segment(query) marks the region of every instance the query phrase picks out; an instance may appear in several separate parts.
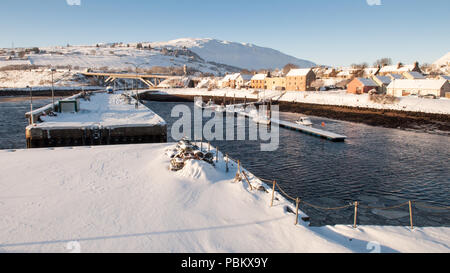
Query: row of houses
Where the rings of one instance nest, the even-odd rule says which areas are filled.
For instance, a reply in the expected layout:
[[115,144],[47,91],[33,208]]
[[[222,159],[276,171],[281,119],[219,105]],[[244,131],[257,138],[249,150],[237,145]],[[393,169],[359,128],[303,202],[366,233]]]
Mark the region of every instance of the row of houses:
[[432,96],[436,98],[443,97],[450,97],[450,84],[448,76],[441,76],[436,79],[428,79],[422,76],[416,75],[413,72],[414,77],[397,78],[388,76],[381,76],[375,75],[370,78],[355,78],[348,84],[347,91],[349,93],[358,94],[367,93],[373,90],[379,93],[383,93],[394,97],[411,96]]
[[415,72],[422,73],[418,62],[407,65],[400,63],[393,65],[363,68],[351,67],[330,68],[324,67],[318,67],[314,68],[314,71],[318,77],[323,78],[333,78],[348,79],[352,79],[359,76],[365,77],[369,77],[375,75],[385,76],[391,74],[397,74],[401,75],[407,72]]
[[237,89],[249,87],[255,89],[279,90],[298,91],[303,91],[312,90],[311,85],[316,79],[316,75],[310,67],[306,69],[292,69],[284,76],[272,75],[269,73],[263,73],[252,75],[245,75],[238,73],[226,75],[223,79],[219,81],[219,87],[222,88],[238,88]]

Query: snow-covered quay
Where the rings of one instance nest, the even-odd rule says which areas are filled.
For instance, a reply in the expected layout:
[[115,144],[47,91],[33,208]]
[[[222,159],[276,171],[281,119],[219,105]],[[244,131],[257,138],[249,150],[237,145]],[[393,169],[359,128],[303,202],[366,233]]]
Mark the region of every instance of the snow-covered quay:
[[[78,112],[64,112],[53,115],[44,115],[45,112],[52,112],[52,104],[46,106],[40,109],[33,111],[33,121],[37,121],[38,117],[43,122],[34,122],[26,128],[27,144],[27,148],[35,148],[61,146],[95,145],[110,144],[151,143],[167,142],[167,126],[165,121],[150,109],[139,103],[129,94],[121,92],[114,94],[101,93],[97,92],[89,95],[81,93],[70,98],[61,101],[64,102],[71,101],[76,102],[79,108]],[[28,112],[27,115],[32,116]]]
[[[68,252],[77,246],[81,252],[316,252],[370,252],[374,250],[384,252],[450,252],[450,228],[425,228],[362,226],[354,229],[350,226],[309,227],[304,221],[294,226],[295,215],[285,211],[286,206],[294,206],[278,194],[274,206],[270,208],[271,192],[255,190],[250,191],[245,183],[237,182],[233,183],[237,166],[230,164],[230,172],[225,172],[223,162],[215,167],[203,161],[189,160],[181,171],[173,172],[168,169],[170,159],[164,152],[175,144],[141,144],[135,145],[86,147],[0,151],[0,164],[2,172],[0,179],[0,252]],[[249,174],[251,180],[256,183],[256,178]]]
[[206,89],[187,89],[179,88],[177,89],[161,89],[158,93],[164,95],[184,95],[207,96],[213,96],[222,97],[225,95],[229,98],[235,97],[253,99],[270,98],[281,101],[314,104],[340,106],[357,107],[373,109],[380,109],[427,113],[438,114],[450,114],[450,99],[445,98],[435,99],[429,99],[413,97],[400,97],[397,102],[389,103],[380,103],[371,100],[368,94],[357,95],[355,94],[349,94],[344,90],[308,92],[290,91],[274,91],[268,90],[260,91],[251,89],[247,90],[225,89],[216,89],[209,91]]

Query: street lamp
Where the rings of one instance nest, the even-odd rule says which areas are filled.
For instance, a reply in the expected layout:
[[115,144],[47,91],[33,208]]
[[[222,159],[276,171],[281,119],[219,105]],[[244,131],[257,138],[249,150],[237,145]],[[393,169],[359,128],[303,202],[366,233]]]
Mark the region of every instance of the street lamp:
[[26,88],[30,90],[30,121],[32,126],[34,123],[33,108],[33,102],[32,91],[32,87],[28,86]]
[[135,67],[135,72],[136,76],[135,81],[136,81],[135,85],[136,91],[135,89],[136,93],[136,99],[137,101],[136,108],[138,108],[139,102],[139,96],[137,84],[138,72],[138,68],[144,65],[147,65],[151,63],[142,63],[137,65],[133,63],[128,62],[124,63],[127,64],[131,65]]
[[55,107],[54,92],[54,72],[56,72],[56,69],[52,68],[51,68],[50,72],[51,70],[52,86],[52,106],[53,112],[55,111]]

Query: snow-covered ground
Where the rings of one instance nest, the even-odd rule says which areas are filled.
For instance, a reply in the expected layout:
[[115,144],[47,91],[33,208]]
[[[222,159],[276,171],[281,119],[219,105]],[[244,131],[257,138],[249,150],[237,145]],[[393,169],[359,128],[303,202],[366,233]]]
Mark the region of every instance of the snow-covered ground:
[[[450,252],[450,228],[424,228],[361,226],[356,229],[346,225],[318,227],[310,227],[300,220],[300,225],[294,226],[295,215],[286,212],[285,206],[294,207],[278,194],[273,208],[269,207],[271,194],[263,191],[250,191],[245,183],[233,183],[237,165],[231,166],[230,172],[225,172],[223,162],[215,168],[203,161],[189,161],[184,169],[176,173],[168,171],[169,157],[164,154],[166,149],[175,144],[134,145],[0,151],[0,165],[2,169],[0,180],[0,252],[69,252],[74,249],[83,252],[318,252],[368,252],[378,249],[382,252]],[[252,183],[257,183],[256,179],[251,177]]]
[[50,66],[55,67],[70,66],[74,69],[85,69],[89,68],[93,69],[112,70],[123,70],[134,71],[135,68],[133,64],[140,65],[140,69],[146,69],[157,66],[166,67],[182,67],[186,65],[191,68],[207,73],[219,74],[227,72],[227,69],[219,65],[207,63],[206,61],[202,60],[193,59],[188,56],[184,55],[163,54],[160,49],[137,49],[135,44],[129,46],[125,45],[118,45],[114,47],[106,46],[102,46],[96,47],[96,45],[88,46],[52,47],[41,48],[45,53],[27,55],[28,60],[12,60],[0,59],[0,67],[15,65],[24,65],[26,64],[40,66]]
[[[54,129],[59,128],[89,128],[95,126],[101,126],[109,128],[113,128],[131,126],[136,127],[140,126],[159,125],[164,125],[165,121],[159,116],[148,108],[142,105],[137,110],[135,107],[135,100],[130,97],[130,105],[125,97],[121,95],[123,94],[119,92],[114,94],[100,93],[96,93],[90,96],[90,100],[79,99],[80,105],[80,111],[76,113],[58,113],[57,116],[42,116],[41,118],[44,122],[33,125],[33,127],[40,128],[50,128]],[[40,111],[38,109],[34,112]]]
[[[27,86],[43,88],[47,88],[51,87],[52,83],[52,72],[48,69],[35,69],[31,70],[16,70],[0,71],[0,89],[11,89],[13,88],[18,89],[27,87]],[[53,74],[53,83],[57,88],[64,87],[68,88],[73,87],[77,87],[81,85],[86,85],[77,78],[77,73],[81,71],[71,71],[67,70],[57,69]]]
[[224,89],[218,89],[210,91],[206,89],[161,89],[160,94],[170,94],[212,96],[218,96],[223,97],[225,93],[231,99],[235,94],[236,97],[259,98],[267,97],[277,99],[281,96],[280,100],[283,101],[307,103],[326,105],[347,106],[380,109],[387,109],[405,111],[444,114],[450,114],[450,99],[443,98],[437,99],[429,99],[413,97],[404,97],[398,98],[398,102],[391,104],[382,104],[370,100],[368,94],[357,95],[355,94],[349,94],[344,90],[335,91],[307,92],[288,91],[284,94],[280,91],[264,91],[246,90]]

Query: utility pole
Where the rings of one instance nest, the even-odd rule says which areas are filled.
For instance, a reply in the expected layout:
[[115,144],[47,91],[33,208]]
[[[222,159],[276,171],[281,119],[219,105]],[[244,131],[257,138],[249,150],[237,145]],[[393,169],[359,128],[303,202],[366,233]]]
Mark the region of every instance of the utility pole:
[[141,66],[149,64],[150,63],[142,63],[138,65],[134,64],[135,63],[126,62],[125,64],[133,65],[135,68],[135,73],[136,77],[135,80],[135,84],[136,100],[137,100],[136,104],[136,108],[138,108],[139,102],[139,97],[137,81],[138,79],[138,68]]
[[33,100],[32,91],[32,87],[28,86],[26,87],[29,88],[30,92],[30,120],[32,126],[34,123],[33,107]]
[[52,84],[52,106],[53,112],[55,111],[55,107],[54,92],[54,75],[53,75],[56,70],[57,69],[51,68],[51,72]]

